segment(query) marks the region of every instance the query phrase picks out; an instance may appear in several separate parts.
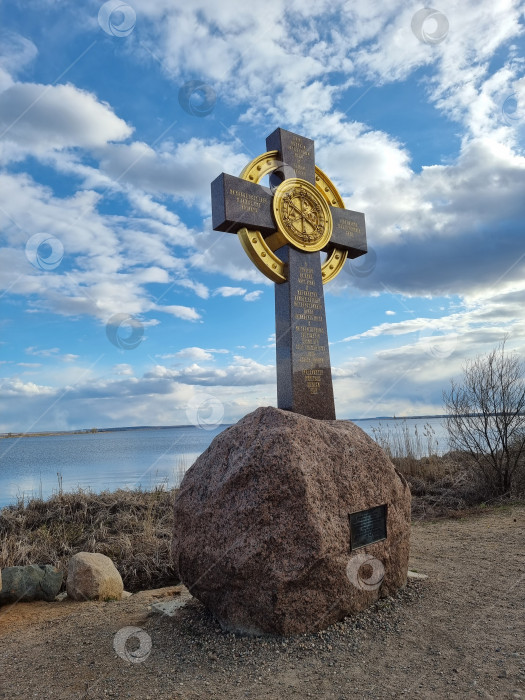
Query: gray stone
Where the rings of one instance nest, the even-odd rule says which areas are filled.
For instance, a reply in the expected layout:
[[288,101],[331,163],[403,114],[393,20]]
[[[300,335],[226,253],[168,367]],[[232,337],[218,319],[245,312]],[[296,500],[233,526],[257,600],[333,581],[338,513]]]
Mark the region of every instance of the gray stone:
[[6,567],[2,571],[2,587],[0,593],[0,604],[20,602],[28,602],[38,600],[53,601],[59,592],[63,581],[63,573],[56,567],[49,565],[29,565],[25,566]]

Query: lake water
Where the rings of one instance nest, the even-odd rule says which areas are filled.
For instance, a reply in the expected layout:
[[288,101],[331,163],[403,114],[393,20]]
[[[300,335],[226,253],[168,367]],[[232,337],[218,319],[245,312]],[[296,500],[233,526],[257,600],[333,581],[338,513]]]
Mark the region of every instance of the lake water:
[[[96,492],[121,488],[142,488],[148,490],[158,485],[178,486],[184,472],[208,446],[212,440],[225,426],[210,430],[189,426],[159,429],[146,429],[89,434],[65,435],[0,439],[0,508],[15,502],[17,498],[48,497],[58,490],[60,478],[63,491],[75,490],[79,487]],[[426,419],[388,420],[356,420],[356,424],[377,440],[379,435],[402,435],[404,429],[412,436],[416,430],[422,437],[426,426],[432,426],[435,453],[447,452],[446,433],[439,418]]]

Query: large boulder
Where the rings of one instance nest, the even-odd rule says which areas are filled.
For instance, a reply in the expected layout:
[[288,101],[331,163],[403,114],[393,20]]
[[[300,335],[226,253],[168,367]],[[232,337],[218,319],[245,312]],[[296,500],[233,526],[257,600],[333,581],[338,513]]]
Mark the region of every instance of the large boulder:
[[[370,605],[380,596],[390,595],[407,582],[410,520],[410,489],[384,452],[364,431],[348,421],[323,421],[269,407],[261,407],[218,435],[185,475],[175,501],[175,520],[172,553],[181,579],[188,589],[211,610],[225,630],[251,634],[274,633],[285,635],[316,631]],[[387,539],[356,549],[351,547],[350,514],[387,504]]]
[[37,600],[53,601],[59,592],[63,581],[63,573],[56,567],[49,565],[28,565],[9,567],[2,569],[0,580],[0,604],[20,602],[29,602]]
[[68,597],[77,600],[121,600],[124,588],[121,576],[110,558],[100,553],[79,552],[70,559],[68,567],[67,584],[66,583]]

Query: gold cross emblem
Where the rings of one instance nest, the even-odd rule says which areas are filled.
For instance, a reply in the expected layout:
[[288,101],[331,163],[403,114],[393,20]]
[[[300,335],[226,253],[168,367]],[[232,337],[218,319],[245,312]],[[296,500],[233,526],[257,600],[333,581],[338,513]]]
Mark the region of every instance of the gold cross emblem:
[[332,233],[332,216],[326,201],[313,185],[306,181],[298,178],[288,178],[279,185],[275,192],[273,202],[273,210],[278,229],[283,239],[283,245],[289,243],[307,252],[313,252],[321,250],[328,242]]

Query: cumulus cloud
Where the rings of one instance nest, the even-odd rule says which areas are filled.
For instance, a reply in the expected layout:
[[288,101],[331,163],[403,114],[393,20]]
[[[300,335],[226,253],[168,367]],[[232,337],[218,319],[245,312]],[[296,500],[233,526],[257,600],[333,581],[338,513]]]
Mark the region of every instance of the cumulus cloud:
[[244,154],[239,154],[236,147],[232,144],[192,137],[186,142],[176,143],[167,139],[154,148],[142,142],[136,141],[130,144],[110,144],[96,151],[100,161],[100,169],[114,181],[129,184],[148,193],[168,194],[177,199],[190,203],[197,203],[205,213],[210,211],[210,183],[224,170],[235,173],[240,171],[248,159]]
[[42,396],[49,396],[54,394],[55,390],[51,387],[39,385],[33,382],[24,382],[15,376],[14,378],[0,379],[0,389],[4,396],[21,396],[25,397]]
[[[205,285],[188,277],[187,264],[179,251],[192,242],[189,229],[176,217],[169,223],[162,223],[143,216],[139,218],[100,214],[98,210],[100,195],[92,191],[80,192],[71,197],[57,197],[50,189],[35,182],[28,176],[0,173],[0,223],[3,233],[2,255],[5,262],[0,271],[0,286],[13,294],[26,297],[31,309],[37,311],[48,310],[68,316],[90,315],[105,323],[112,314],[124,312],[134,316],[154,311],[160,311],[184,320],[195,321],[200,319],[200,314],[193,306],[166,303],[165,295],[172,286],[180,286],[194,292],[202,299],[209,294]],[[44,272],[29,260],[25,252],[31,236],[43,231],[60,245],[64,258],[54,270]],[[162,300],[158,302],[151,298],[147,287],[152,284],[163,285]]]
[[60,85],[46,85],[30,83],[16,83],[2,92],[0,102],[0,136],[3,142],[8,141],[15,142],[21,151],[28,151],[39,156],[49,150],[75,147],[88,148],[100,147],[112,141],[120,141],[129,137],[134,130],[115,114],[109,105],[99,102],[94,95],[71,84]]
[[202,367],[196,362],[182,369],[171,369],[161,365],[157,365],[144,375],[146,380],[158,379],[171,380],[191,385],[236,387],[253,385],[275,383],[275,367],[271,365],[264,365],[252,359],[236,355],[227,367]]
[[520,222],[525,214],[525,205],[520,195],[525,185],[525,157],[512,152],[509,147],[490,140],[478,140],[465,144],[455,164],[426,167],[418,174],[413,174],[379,188],[372,180],[362,186],[359,197],[354,197],[355,209],[365,212],[369,244],[374,250],[374,264],[366,271],[367,257],[362,258],[366,274],[355,275],[348,263],[333,285],[351,286],[372,292],[398,292],[413,295],[471,294],[489,288],[495,293],[506,285],[519,282],[523,277],[524,265]]
[[171,356],[175,358],[185,359],[189,359],[196,362],[201,361],[206,361],[213,360],[213,356],[212,352],[198,347],[188,347],[190,348],[185,348]]

